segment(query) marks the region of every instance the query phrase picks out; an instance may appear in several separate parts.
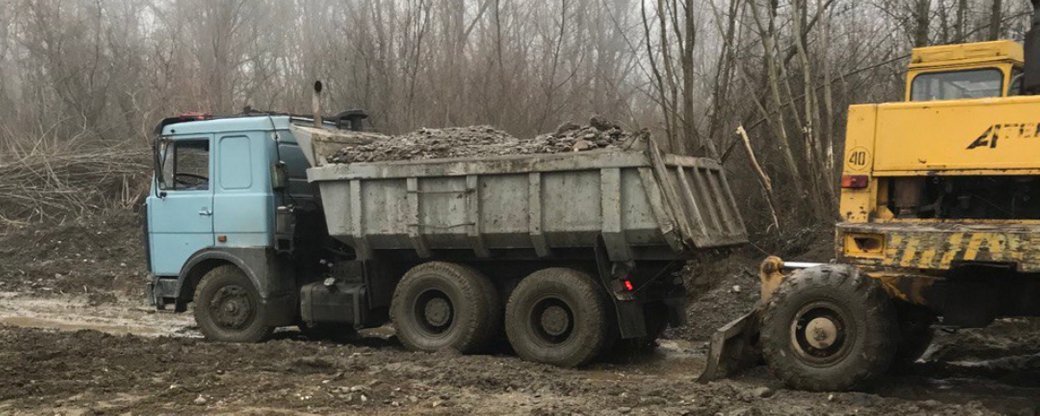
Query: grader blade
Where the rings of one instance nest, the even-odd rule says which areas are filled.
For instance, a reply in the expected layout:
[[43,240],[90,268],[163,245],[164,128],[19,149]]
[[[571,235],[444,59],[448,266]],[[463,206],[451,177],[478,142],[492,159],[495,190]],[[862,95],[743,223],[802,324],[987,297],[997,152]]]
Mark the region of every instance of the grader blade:
[[777,256],[769,256],[759,265],[760,299],[752,311],[729,323],[720,328],[712,335],[704,372],[698,377],[698,381],[705,382],[728,377],[755,366],[763,361],[758,343],[761,321],[761,313],[779,286],[786,278],[783,270],[794,270],[818,266],[819,263],[792,262],[786,263]]
[[728,377],[744,370],[758,365],[761,360],[761,355],[757,345],[760,318],[758,308],[727,324],[720,328],[712,335],[705,369],[697,380],[703,383]]

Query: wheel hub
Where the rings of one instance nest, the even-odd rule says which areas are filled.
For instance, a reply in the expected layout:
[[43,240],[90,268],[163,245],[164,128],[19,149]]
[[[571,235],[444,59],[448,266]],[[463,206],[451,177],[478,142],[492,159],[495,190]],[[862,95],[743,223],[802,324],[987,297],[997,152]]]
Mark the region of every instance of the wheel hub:
[[253,315],[253,306],[245,289],[236,285],[229,285],[220,288],[215,294],[208,307],[211,315],[215,323],[222,327],[230,329],[239,329],[246,326],[249,322]]
[[813,347],[819,349],[825,349],[833,345],[837,338],[838,332],[836,324],[831,319],[824,317],[820,317],[811,320],[805,329],[807,342]]
[[549,344],[559,344],[567,341],[574,329],[574,313],[566,302],[558,298],[550,296],[537,301],[530,311],[529,320],[530,330],[543,342]]
[[853,328],[848,327],[847,318],[843,308],[837,304],[827,301],[818,301],[805,306],[795,315],[790,330],[792,348],[798,357],[815,366],[829,366],[841,361],[845,358],[855,341]]
[[546,308],[542,313],[540,321],[542,326],[546,333],[554,337],[562,335],[570,328],[570,319],[566,310],[560,306],[556,305],[553,305]]
[[426,302],[424,309],[424,315],[428,324],[434,327],[442,327],[450,323],[452,313],[450,304],[447,300],[441,297],[435,297]]

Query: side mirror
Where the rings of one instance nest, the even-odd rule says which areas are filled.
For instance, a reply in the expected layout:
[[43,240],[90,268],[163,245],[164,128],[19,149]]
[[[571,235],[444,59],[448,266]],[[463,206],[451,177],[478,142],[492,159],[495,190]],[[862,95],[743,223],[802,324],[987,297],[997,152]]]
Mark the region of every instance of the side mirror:
[[288,172],[286,164],[283,162],[278,162],[272,166],[271,174],[272,190],[279,191],[285,190],[288,185]]
[[1032,2],[1034,9],[1030,28],[1025,35],[1023,48],[1024,52],[1024,60],[1022,92],[1027,95],[1034,95],[1040,92],[1040,1],[1034,0]]

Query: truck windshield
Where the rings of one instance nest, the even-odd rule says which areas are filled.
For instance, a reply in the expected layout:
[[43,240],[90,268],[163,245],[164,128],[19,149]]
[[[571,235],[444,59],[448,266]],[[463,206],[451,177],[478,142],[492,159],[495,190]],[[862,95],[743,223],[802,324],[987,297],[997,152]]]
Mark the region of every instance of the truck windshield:
[[916,76],[911,84],[911,101],[921,101],[944,100],[996,97],[1002,96],[1003,74],[999,69],[977,69],[958,71],[927,73]]

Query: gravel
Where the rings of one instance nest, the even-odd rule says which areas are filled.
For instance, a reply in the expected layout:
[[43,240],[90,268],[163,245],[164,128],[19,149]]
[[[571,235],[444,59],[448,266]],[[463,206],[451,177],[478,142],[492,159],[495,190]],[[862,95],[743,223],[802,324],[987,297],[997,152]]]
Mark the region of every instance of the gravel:
[[638,141],[649,138],[649,131],[644,129],[634,132],[624,130],[616,123],[594,116],[586,126],[569,123],[562,124],[555,132],[539,135],[533,138],[521,139],[490,126],[455,127],[438,129],[425,128],[397,136],[390,136],[372,143],[346,146],[327,158],[329,163],[362,163],[371,162],[513,155],[552,154],[607,149],[626,149],[634,147]]

